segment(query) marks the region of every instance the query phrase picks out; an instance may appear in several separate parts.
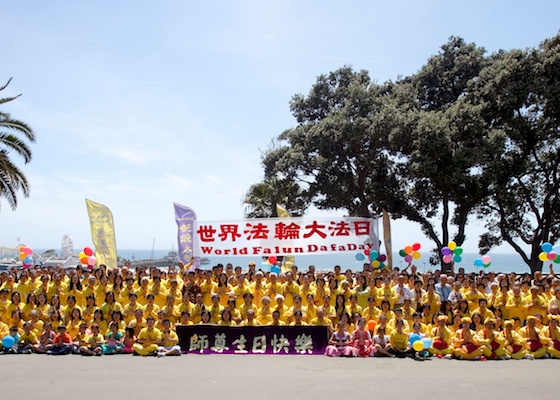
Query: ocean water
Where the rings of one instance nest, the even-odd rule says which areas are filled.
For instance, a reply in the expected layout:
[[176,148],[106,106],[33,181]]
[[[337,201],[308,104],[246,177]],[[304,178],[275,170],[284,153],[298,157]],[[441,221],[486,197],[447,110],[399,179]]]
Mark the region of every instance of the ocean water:
[[[474,266],[474,260],[481,256],[475,253],[462,253],[462,263],[456,263],[455,270],[461,267],[467,272],[479,272],[482,268],[487,272],[491,271],[496,272],[507,272],[526,273],[530,272],[530,268],[526,265],[518,254],[514,253],[490,253],[491,261],[491,265],[487,268],[478,267]],[[336,265],[340,265],[343,270],[349,269],[354,270],[362,270],[363,261],[357,261],[355,257],[356,253],[347,253],[345,254],[317,255],[299,255],[295,257],[295,264],[302,269],[307,269],[308,265],[313,265],[319,270],[331,270]],[[209,257],[210,263],[203,266],[204,268],[208,268],[219,263],[225,264],[230,262],[235,266],[241,266],[245,268],[251,260],[258,265],[265,260],[260,257],[252,257],[248,256],[232,257],[224,256],[226,257]],[[125,259],[134,259],[138,260],[143,259],[150,258],[151,254],[151,250],[136,249],[122,249],[118,251],[118,255]],[[415,264],[418,268],[418,272],[426,272],[440,267],[429,265],[429,253],[422,253],[420,259],[415,260]],[[396,252],[394,255],[394,266],[404,269],[407,264]],[[154,252],[154,258],[161,258],[167,255],[169,250],[156,249]],[[544,264],[543,271],[548,271],[548,263]],[[560,271],[560,265],[556,265],[556,269]]]

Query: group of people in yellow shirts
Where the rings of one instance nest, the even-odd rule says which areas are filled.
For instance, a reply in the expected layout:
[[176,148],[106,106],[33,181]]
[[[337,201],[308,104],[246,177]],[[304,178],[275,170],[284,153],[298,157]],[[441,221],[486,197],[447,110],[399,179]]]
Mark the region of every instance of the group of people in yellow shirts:
[[[91,271],[80,266],[74,269],[32,267],[27,269],[0,272],[0,350],[9,353],[43,353],[56,355],[74,353],[85,355],[126,354],[169,356],[182,354],[175,326],[205,324],[254,326],[259,325],[325,325],[330,338],[326,354],[332,356],[438,357],[477,360],[491,359],[560,358],[560,282],[553,273],[518,276],[514,274],[467,274],[462,271],[448,276],[439,272],[419,274],[413,265],[401,272],[384,270],[342,271],[338,265],[328,272],[317,271],[312,265],[304,272],[295,267],[279,274],[257,270],[254,262],[246,268],[218,264],[210,270],[188,268],[180,263],[165,269],[125,266],[112,270],[101,266]],[[420,351],[414,343],[421,339],[425,347]]]

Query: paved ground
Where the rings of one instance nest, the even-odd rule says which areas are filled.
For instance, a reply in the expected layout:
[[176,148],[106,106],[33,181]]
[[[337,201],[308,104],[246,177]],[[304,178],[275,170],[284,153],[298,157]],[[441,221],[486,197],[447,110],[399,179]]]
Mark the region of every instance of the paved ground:
[[403,399],[457,400],[474,398],[558,400],[560,360],[488,361],[484,362],[436,360],[420,362],[409,359],[336,359],[318,356],[224,355],[188,355],[165,358],[145,358],[121,355],[97,357],[65,356],[57,357],[38,355],[0,355],[0,399],[112,399],[236,399],[336,399],[382,398]]

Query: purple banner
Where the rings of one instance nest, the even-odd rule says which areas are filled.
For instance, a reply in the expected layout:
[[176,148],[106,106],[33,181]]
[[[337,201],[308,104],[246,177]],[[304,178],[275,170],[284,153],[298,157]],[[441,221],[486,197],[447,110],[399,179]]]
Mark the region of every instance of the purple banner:
[[215,353],[232,354],[304,354],[323,355],[328,343],[328,333],[327,326],[227,326],[196,324],[198,325],[178,325],[176,329],[179,339],[179,344],[184,352],[200,354],[211,354]]
[[196,239],[196,235],[194,235],[194,230],[196,218],[196,214],[191,208],[175,203],[174,202],[175,215],[175,219],[178,226],[178,256],[180,261],[186,265],[192,262],[192,267],[199,268],[200,264],[200,259],[197,257],[193,257],[194,241]]

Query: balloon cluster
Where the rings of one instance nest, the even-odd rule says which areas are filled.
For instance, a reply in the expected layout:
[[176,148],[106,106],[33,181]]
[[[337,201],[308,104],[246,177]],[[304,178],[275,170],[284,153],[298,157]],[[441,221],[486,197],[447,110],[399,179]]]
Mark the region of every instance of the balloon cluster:
[[543,261],[543,262],[547,261],[551,261],[555,263],[560,264],[560,244],[554,246],[547,242],[546,242],[541,245],[542,252],[539,255],[539,260]]
[[413,245],[409,245],[399,251],[399,255],[404,258],[405,262],[409,263],[414,259],[419,259],[421,256],[419,251],[421,247],[421,243],[414,243]]
[[450,241],[447,245],[441,249],[442,259],[444,263],[448,264],[454,261],[455,263],[459,263],[463,260],[461,256],[463,252],[462,248],[457,246],[457,245],[454,241]]
[[26,246],[21,246],[19,250],[20,250],[19,258],[22,260],[23,267],[28,268],[32,265],[33,265],[34,261],[33,256],[32,258],[33,251],[30,247]]
[[80,252],[79,256],[81,265],[87,265],[90,269],[94,269],[93,268],[97,262],[96,258],[93,254],[93,250],[89,247],[85,247],[82,252]]
[[279,268],[276,264],[277,260],[277,256],[269,256],[267,260],[260,264],[259,268],[264,271],[270,270],[270,272],[273,272],[279,274],[281,271],[280,266]]
[[357,261],[362,261],[366,260],[371,263],[372,267],[382,269],[385,267],[387,258],[386,254],[380,254],[377,250],[373,249],[365,249],[363,253],[358,253],[355,257]]
[[429,349],[432,345],[432,343],[431,339],[427,338],[421,338],[420,335],[416,334],[411,334],[409,340],[410,344],[411,344],[413,349],[418,352],[420,351]]
[[491,265],[491,257],[488,255],[486,255],[480,258],[476,258],[474,261],[474,265],[478,267],[482,267],[487,268]]

